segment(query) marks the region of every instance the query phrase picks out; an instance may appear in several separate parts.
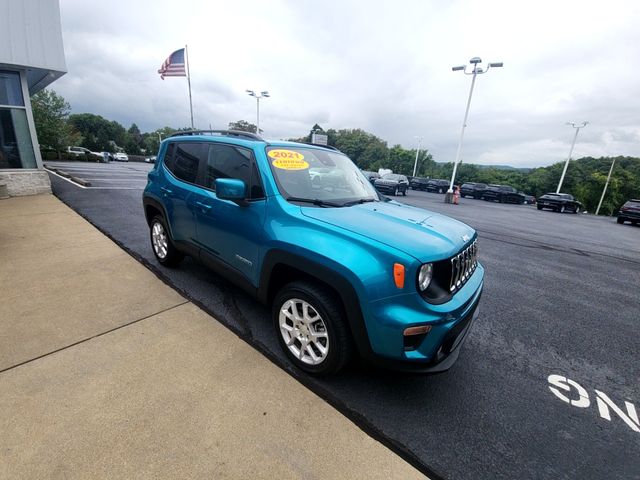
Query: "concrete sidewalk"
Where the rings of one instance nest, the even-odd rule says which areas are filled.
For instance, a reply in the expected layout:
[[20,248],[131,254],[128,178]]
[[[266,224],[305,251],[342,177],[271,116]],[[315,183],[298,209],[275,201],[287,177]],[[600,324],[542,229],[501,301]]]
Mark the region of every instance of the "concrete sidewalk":
[[129,478],[420,478],[424,476],[261,355],[203,311],[173,290],[75,213],[49,194],[0,201],[0,335],[0,478]]

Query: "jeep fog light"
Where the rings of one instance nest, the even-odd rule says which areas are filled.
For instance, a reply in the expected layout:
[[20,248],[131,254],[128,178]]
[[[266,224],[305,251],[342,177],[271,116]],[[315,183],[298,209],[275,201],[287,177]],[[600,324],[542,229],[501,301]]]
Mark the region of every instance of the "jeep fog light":
[[433,271],[433,266],[430,262],[421,266],[419,271],[418,278],[418,286],[421,292],[425,291],[428,287],[432,279]]

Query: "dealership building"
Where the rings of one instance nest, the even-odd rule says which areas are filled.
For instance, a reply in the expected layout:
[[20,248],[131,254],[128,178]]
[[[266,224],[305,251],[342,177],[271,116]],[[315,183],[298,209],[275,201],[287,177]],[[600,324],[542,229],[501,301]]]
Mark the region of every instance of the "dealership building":
[[31,107],[30,96],[43,89],[67,72],[64,53],[58,0],[0,0],[0,196],[4,190],[11,196],[51,192],[48,175],[43,168]]

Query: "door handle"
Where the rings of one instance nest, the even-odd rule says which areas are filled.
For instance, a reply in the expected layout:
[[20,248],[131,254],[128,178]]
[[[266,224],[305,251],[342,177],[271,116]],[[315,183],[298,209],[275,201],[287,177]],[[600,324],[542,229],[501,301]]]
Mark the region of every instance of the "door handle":
[[160,189],[164,194],[168,195],[172,194],[172,190],[168,188],[164,187],[161,187]]
[[203,203],[196,201],[198,202],[195,202],[197,207],[199,207],[204,212],[208,212],[212,207],[211,205],[207,205]]

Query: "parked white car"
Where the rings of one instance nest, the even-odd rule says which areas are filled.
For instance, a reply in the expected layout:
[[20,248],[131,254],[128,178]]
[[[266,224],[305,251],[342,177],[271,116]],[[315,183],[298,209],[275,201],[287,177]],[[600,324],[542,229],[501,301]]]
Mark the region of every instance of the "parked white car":
[[86,154],[90,154],[92,153],[90,150],[83,147],[74,146],[70,146],[67,148],[67,152],[71,155],[72,155],[76,157],[81,156]]
[[114,159],[115,161],[119,161],[128,162],[129,160],[128,155],[125,153],[119,152],[114,154]]
[[83,157],[83,158],[87,155],[95,160],[102,158],[102,152],[93,152],[86,148],[77,146],[69,146],[66,151],[71,155],[75,157]]

